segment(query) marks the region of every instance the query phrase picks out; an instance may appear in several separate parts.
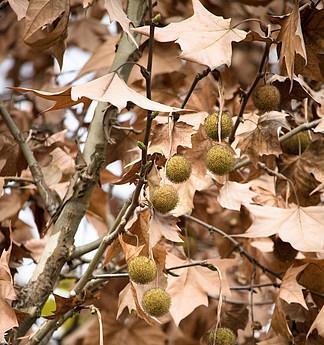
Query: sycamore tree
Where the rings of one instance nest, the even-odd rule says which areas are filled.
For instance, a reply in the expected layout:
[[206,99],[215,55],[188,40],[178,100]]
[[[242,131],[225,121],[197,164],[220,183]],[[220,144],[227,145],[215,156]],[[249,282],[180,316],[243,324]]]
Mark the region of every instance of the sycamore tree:
[[[324,203],[324,2],[315,0],[127,0],[1,0],[0,5],[0,58],[2,63],[0,157],[0,342],[6,344],[44,344],[213,345],[324,345]],[[79,50],[74,63],[85,51],[89,58],[79,70],[65,70],[72,49]],[[74,77],[64,84],[61,78],[72,72]],[[83,241],[74,242],[83,230]],[[123,186],[124,193],[115,192]]]

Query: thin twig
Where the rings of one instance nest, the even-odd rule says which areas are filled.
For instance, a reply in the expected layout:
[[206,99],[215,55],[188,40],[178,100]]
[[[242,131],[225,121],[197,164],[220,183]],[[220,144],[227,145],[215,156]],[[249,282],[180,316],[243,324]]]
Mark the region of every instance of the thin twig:
[[32,151],[25,140],[20,130],[5,107],[0,103],[0,113],[10,132],[18,144],[26,160],[36,185],[39,193],[44,203],[45,208],[51,216],[54,216],[58,207],[58,201],[54,198],[52,193],[46,183],[41,169]]
[[281,280],[281,274],[273,271],[264,266],[259,262],[251,255],[246,251],[241,243],[231,236],[227,234],[223,231],[209,224],[202,221],[195,217],[188,215],[184,215],[183,217],[200,225],[206,228],[208,231],[217,233],[231,242],[239,252],[242,256],[244,256],[248,261],[254,265],[255,265],[262,269],[264,272],[268,273]]
[[265,48],[260,65],[257,74],[252,84],[247,92],[243,92],[241,104],[238,116],[230,134],[229,139],[229,143],[231,144],[235,139],[235,134],[238,127],[240,123],[244,113],[246,105],[247,105],[248,101],[259,81],[264,75],[264,71],[263,71],[269,52],[271,44],[267,43],[266,44]]
[[[254,308],[254,289],[251,289],[250,292],[250,309],[252,328],[252,340],[254,345],[256,344],[255,331],[255,327]],[[255,285],[254,284],[256,273],[256,267],[257,266],[253,265],[253,269],[250,282],[251,286]]]

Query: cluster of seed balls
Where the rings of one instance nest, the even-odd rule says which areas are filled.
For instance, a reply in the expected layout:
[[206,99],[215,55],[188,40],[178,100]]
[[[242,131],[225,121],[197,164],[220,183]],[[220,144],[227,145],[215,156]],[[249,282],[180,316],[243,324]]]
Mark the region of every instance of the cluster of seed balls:
[[[222,144],[216,144],[206,153],[206,165],[209,170],[215,174],[220,175],[224,175],[230,171],[234,163],[234,157],[232,151]],[[165,184],[155,189],[152,195],[151,199],[154,209],[161,213],[166,214],[175,208],[179,200],[178,194],[175,188],[171,185]],[[166,162],[166,176],[168,180],[174,183],[181,183],[187,181],[191,174],[192,169],[191,164],[183,155],[175,155]],[[218,114],[214,113],[206,118],[204,125],[205,130],[207,134],[211,139],[218,140]],[[228,137],[232,128],[232,122],[231,118],[227,113],[223,113],[221,117],[221,135],[222,139]]]
[[[153,281],[157,274],[157,269],[155,261],[145,256],[138,256],[131,260],[128,264],[128,271],[130,279],[135,283],[144,285],[149,283]],[[169,294],[164,290],[160,288],[153,288],[146,291],[143,296],[142,301],[142,306],[145,311],[150,315],[154,317],[160,317],[166,314],[169,310],[171,303],[171,299]]]

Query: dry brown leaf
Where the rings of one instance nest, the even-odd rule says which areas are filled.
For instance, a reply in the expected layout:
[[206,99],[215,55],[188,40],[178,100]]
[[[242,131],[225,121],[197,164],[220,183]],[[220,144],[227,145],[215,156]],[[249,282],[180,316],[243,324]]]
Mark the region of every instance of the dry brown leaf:
[[177,218],[170,215],[164,215],[154,212],[152,216],[150,224],[149,237],[149,248],[153,248],[160,240],[163,237],[170,241],[175,242],[183,242],[179,235],[181,229],[177,225]]
[[16,315],[14,311],[7,302],[0,297],[0,307],[1,311],[0,326],[0,342],[4,341],[4,336],[5,332],[13,328],[18,326],[18,323]]
[[256,196],[256,193],[250,190],[251,185],[249,183],[245,184],[230,181],[226,181],[224,185],[221,188],[218,195],[217,200],[220,204],[223,207],[231,210],[235,210],[239,211],[242,204],[247,203],[252,203],[252,198]]
[[123,240],[123,236],[120,234],[118,237],[121,247],[124,253],[126,262],[127,262],[133,258],[133,257],[138,256],[144,247],[144,245],[136,246],[129,244]]
[[11,250],[11,245],[8,250],[3,250],[0,259],[0,306],[1,310],[0,325],[0,341],[2,340],[5,332],[13,327],[19,326],[18,325],[17,319],[14,311],[11,307],[9,303],[16,299],[16,294],[14,290],[13,281],[10,270],[9,266],[9,262]]
[[9,4],[17,16],[17,20],[19,21],[25,17],[29,3],[29,1],[27,0],[8,0]]
[[[218,296],[221,287],[223,296],[230,296],[230,291],[226,276],[226,270],[233,265],[233,259],[208,259],[207,262],[217,267],[221,271],[222,279],[220,283],[218,274],[216,271],[212,271],[205,267],[197,266],[178,269],[173,272],[180,276],[176,277],[169,275],[168,278],[168,284],[167,291],[170,295],[172,299],[170,313],[177,325],[199,305],[203,305],[208,306],[208,295]],[[182,265],[188,263],[169,253],[166,259],[166,268]]]
[[95,54],[97,50],[101,48],[108,36],[109,32],[107,26],[102,23],[97,19],[89,17],[82,17],[81,19],[73,21],[71,23],[69,26],[69,33],[67,41],[68,45],[74,45],[83,50],[92,52]]
[[242,140],[238,145],[242,152],[243,153],[248,154],[251,159],[258,161],[259,156],[272,154],[277,156],[282,153],[282,152],[278,136],[278,128],[283,127],[289,129],[290,127],[287,122],[286,119],[287,114],[275,111],[271,111],[273,112],[266,113],[260,117],[256,128],[254,131],[242,134],[241,136]]
[[268,237],[277,233],[283,241],[288,242],[296,249],[300,251],[311,252],[324,252],[324,206],[299,207],[295,206],[286,209],[267,206],[251,205],[245,205],[252,217],[253,223],[246,233],[239,235],[245,237]]
[[117,73],[110,73],[84,84],[73,86],[59,92],[49,92],[31,89],[29,88],[14,88],[19,91],[29,91],[34,93],[40,97],[50,100],[55,101],[55,104],[47,110],[55,110],[70,107],[79,103],[84,103],[89,105],[91,100],[110,103],[118,108],[119,113],[124,108],[126,108],[127,102],[131,102],[144,109],[155,111],[165,112],[184,111],[180,109],[164,105],[150,100],[131,89],[127,85],[118,75]]
[[272,317],[271,326],[276,333],[284,337],[287,341],[293,339],[293,336],[289,327],[287,323],[286,316],[283,309],[282,301],[278,298],[276,302],[275,308]]
[[298,284],[297,280],[297,276],[309,265],[305,264],[297,267],[290,267],[286,272],[282,280],[280,287],[279,293],[279,297],[288,303],[288,304],[293,303],[298,303],[306,309],[308,309],[306,302],[304,298],[302,290],[305,289],[302,285]]
[[295,67],[296,73],[301,74],[310,78],[318,81],[323,82],[324,78],[324,56],[323,51],[324,29],[324,9],[318,10],[314,8],[307,6],[301,13],[301,23],[304,36],[306,50],[307,56],[307,62],[306,67],[303,59],[298,55],[296,55]]
[[25,29],[23,37],[25,43],[38,50],[45,50],[53,46],[53,52],[61,67],[62,67],[64,49],[64,41],[67,35],[67,28],[69,17],[69,1],[65,0],[47,0],[43,1],[35,0],[31,0],[29,3],[26,14],[25,25]]
[[153,153],[155,152],[162,153],[165,157],[169,157],[176,153],[178,146],[188,147],[192,148],[191,136],[194,132],[192,126],[180,121],[175,122],[171,120],[167,123],[163,124],[157,124],[153,127],[152,136],[152,140],[149,149],[149,153]]
[[323,306],[316,318],[312,324],[307,334],[307,337],[311,334],[314,329],[317,329],[318,333],[321,337],[324,337],[324,306]]
[[108,13],[110,21],[117,21],[120,25],[122,27],[123,31],[127,33],[128,36],[133,43],[138,49],[138,45],[134,38],[129,29],[131,23],[123,9],[121,0],[105,0],[105,1],[104,5]]
[[92,72],[107,71],[111,67],[115,54],[116,45],[119,39],[119,36],[109,36],[104,43],[99,46],[94,52],[88,61],[87,61],[78,74],[77,79],[86,74]]
[[[212,70],[224,64],[231,66],[232,50],[232,42],[238,42],[242,40],[246,37],[246,32],[235,28],[231,28],[231,19],[225,19],[220,16],[216,16],[210,12],[201,4],[199,0],[192,0],[194,15],[187,19],[177,23],[172,23],[163,28],[156,28],[154,37],[157,41],[164,42],[174,41],[179,44],[182,50],[181,58],[208,66]],[[147,36],[149,35],[149,26],[133,29],[138,32]]]
[[307,58],[304,40],[301,25],[299,9],[298,3],[299,2],[295,1],[294,6],[292,12],[288,15],[281,17],[279,23],[281,25],[281,29],[278,37],[278,41],[282,43],[280,58],[282,62],[285,61],[288,77],[292,79],[294,72],[294,67],[295,55],[298,54],[304,58],[305,62],[307,62]]

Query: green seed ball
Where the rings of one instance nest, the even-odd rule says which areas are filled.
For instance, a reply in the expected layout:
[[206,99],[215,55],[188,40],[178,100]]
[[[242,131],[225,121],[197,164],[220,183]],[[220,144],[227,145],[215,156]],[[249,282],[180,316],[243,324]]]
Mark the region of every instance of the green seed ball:
[[228,328],[219,328],[215,331],[216,330],[211,330],[208,335],[208,345],[235,345],[236,341],[236,337],[232,330]]
[[265,86],[258,87],[253,94],[253,101],[256,108],[263,112],[272,111],[272,110],[276,110],[279,108],[281,99],[280,92],[277,87],[276,87],[272,85],[263,85]]
[[282,150],[287,153],[292,154],[298,155],[298,154],[303,152],[307,147],[310,144],[311,140],[307,132],[308,131],[303,131],[296,134],[281,143]]
[[144,310],[150,315],[155,317],[159,317],[164,315],[169,311],[171,304],[171,298],[169,294],[164,290],[160,288],[154,288],[145,292],[145,293],[142,300],[142,305]]
[[134,282],[140,284],[146,284],[154,280],[156,276],[157,272],[157,268],[155,263],[154,260],[144,256],[138,256],[131,260],[128,264],[128,271],[130,279]]
[[232,168],[234,164],[235,160],[233,153],[226,147],[221,145],[215,145],[207,152],[206,163],[207,169],[217,175],[224,175],[229,172]]
[[191,174],[191,164],[185,157],[178,155],[176,155],[171,158],[168,161],[166,165],[166,175],[168,179],[172,182],[176,183],[180,183],[185,181],[188,180]]
[[[214,113],[210,115],[205,119],[204,127],[207,135],[207,136],[215,140],[219,140],[218,129],[219,115],[218,113]],[[232,120],[228,113],[224,112],[221,117],[221,137],[222,139],[226,138],[230,135],[232,128],[233,125]]]
[[159,212],[163,214],[167,213],[175,208],[179,200],[178,194],[176,190],[173,186],[169,185],[164,185],[159,187],[153,192],[152,199],[152,203],[154,208]]

